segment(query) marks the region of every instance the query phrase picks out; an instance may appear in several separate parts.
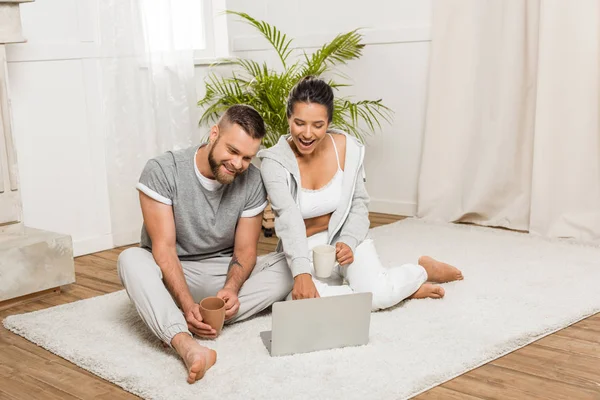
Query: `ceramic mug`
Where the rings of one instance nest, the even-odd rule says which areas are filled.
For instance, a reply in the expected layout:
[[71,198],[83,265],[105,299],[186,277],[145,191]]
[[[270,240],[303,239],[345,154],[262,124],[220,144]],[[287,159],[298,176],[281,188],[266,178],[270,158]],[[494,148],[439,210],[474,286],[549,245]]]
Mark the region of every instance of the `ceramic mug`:
[[200,312],[203,318],[203,322],[209,325],[216,330],[216,334],[219,335],[221,331],[224,324],[225,316],[225,301],[218,297],[207,297],[202,300],[199,304],[200,308]]
[[335,246],[324,244],[325,245],[320,245],[313,248],[313,264],[315,272],[316,277],[321,278],[326,278],[330,277],[336,264],[336,250]]

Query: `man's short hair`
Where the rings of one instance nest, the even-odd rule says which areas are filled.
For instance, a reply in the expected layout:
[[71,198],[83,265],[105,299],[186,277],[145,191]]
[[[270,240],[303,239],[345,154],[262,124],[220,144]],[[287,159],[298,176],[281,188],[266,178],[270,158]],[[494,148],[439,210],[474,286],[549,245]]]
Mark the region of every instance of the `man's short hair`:
[[220,128],[224,123],[227,124],[229,123],[238,125],[250,136],[255,139],[261,139],[265,136],[266,132],[264,121],[260,114],[252,107],[247,105],[233,105],[227,109],[227,110],[220,119],[218,123]]

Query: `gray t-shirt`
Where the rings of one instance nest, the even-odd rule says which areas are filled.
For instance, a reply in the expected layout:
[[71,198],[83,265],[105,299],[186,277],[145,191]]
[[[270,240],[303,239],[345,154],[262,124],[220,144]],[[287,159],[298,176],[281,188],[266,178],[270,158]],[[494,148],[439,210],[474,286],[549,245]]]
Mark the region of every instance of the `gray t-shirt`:
[[[198,260],[222,256],[231,256],[233,251],[235,231],[239,218],[257,216],[267,205],[267,195],[258,169],[253,164],[230,184],[221,185],[214,181],[212,185],[206,185],[207,178],[201,176],[196,166],[195,158],[199,145],[187,149],[176,151],[170,151],[148,161],[141,175],[137,189],[155,200],[172,206],[175,220],[177,254],[181,260]],[[141,247],[151,250],[152,244],[145,226],[142,226]]]

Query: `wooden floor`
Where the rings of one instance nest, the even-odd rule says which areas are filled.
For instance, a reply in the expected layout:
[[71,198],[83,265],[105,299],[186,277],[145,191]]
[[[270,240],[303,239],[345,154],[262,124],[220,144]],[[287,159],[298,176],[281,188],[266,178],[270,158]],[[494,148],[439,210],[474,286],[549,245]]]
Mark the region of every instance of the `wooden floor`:
[[[421,400],[444,399],[472,400],[477,399],[563,399],[567,400],[600,399],[600,313],[572,326],[450,381],[416,397]],[[0,326],[0,399],[132,399],[137,398],[114,385],[89,373],[12,333]],[[122,289],[116,271],[116,259],[124,247],[76,258],[76,283],[62,288],[62,292],[0,311],[0,320],[9,315],[32,311],[100,295]],[[399,217],[381,214],[371,214],[372,227],[396,221]],[[261,254],[272,251],[276,242],[276,238],[262,238],[260,245]]]

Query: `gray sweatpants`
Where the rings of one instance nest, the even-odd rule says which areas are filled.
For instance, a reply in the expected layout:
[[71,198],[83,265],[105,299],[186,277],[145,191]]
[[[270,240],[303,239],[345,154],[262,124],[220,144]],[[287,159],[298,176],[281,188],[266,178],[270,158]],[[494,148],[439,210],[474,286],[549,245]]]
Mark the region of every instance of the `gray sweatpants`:
[[[129,248],[121,253],[118,259],[118,274],[130,298],[142,319],[155,335],[168,345],[175,335],[182,332],[189,333],[186,320],[163,282],[163,275],[150,252],[141,248]],[[271,253],[258,258],[255,268],[238,293],[240,304],[239,312],[225,323],[231,323],[243,320],[265,309],[273,303],[284,299],[292,291],[293,279],[290,270],[286,263],[284,254]],[[197,302],[206,297],[215,295],[225,284],[230,257],[220,257],[197,261],[181,261],[183,272],[193,298]]]

